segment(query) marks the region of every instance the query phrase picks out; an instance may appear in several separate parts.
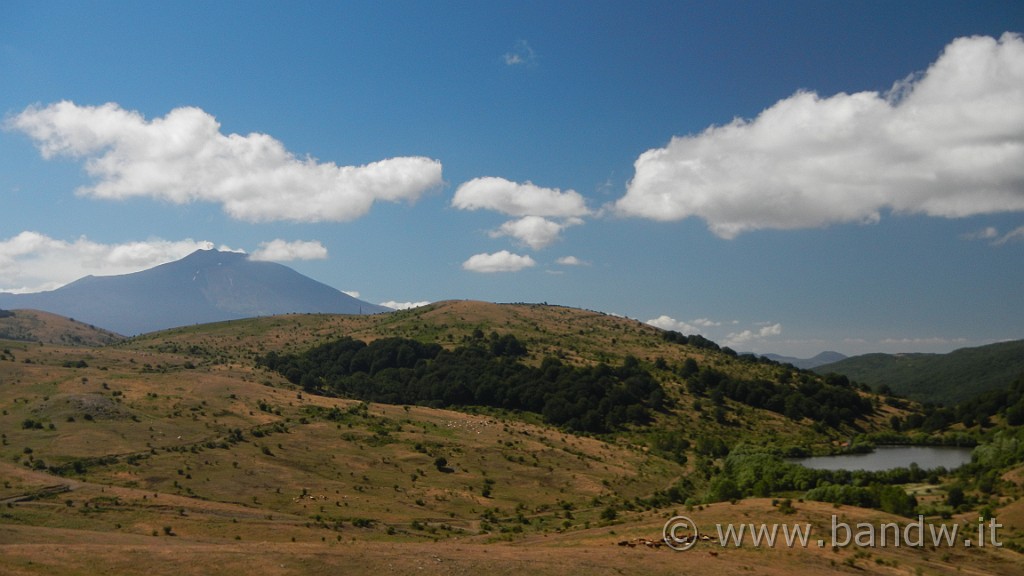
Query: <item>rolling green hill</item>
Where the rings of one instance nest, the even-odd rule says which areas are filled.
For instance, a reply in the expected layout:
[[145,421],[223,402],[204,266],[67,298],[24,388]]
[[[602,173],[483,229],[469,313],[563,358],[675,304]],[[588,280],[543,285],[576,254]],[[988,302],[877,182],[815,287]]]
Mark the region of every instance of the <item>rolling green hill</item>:
[[866,384],[876,390],[885,385],[896,393],[921,402],[952,404],[970,399],[983,392],[1005,388],[1024,373],[1024,340],[1019,340],[957,350],[947,354],[868,354],[817,367],[815,371],[824,374],[832,372],[845,375],[852,380]]

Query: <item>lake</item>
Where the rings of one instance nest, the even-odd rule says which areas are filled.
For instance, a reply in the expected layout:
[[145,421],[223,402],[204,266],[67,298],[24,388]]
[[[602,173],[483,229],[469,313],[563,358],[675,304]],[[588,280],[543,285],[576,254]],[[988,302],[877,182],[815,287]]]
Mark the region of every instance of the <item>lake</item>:
[[951,470],[970,462],[972,448],[943,446],[878,446],[873,452],[864,454],[849,454],[803,458],[790,460],[811,469],[832,470],[863,470],[871,472],[883,471],[903,467],[909,467],[911,463],[915,463],[922,469],[929,469],[941,467]]

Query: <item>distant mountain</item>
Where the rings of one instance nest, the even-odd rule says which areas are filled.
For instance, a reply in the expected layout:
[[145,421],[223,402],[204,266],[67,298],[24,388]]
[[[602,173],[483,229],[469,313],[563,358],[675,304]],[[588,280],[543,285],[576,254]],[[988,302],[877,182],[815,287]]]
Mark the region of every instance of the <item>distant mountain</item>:
[[252,261],[245,254],[212,250],[199,250],[182,259],[136,273],[112,276],[87,276],[53,291],[23,294],[0,293],[0,308],[15,309],[29,308],[43,310],[105,328],[123,335],[132,335],[181,326],[259,316],[293,313],[369,314],[387,311],[391,309],[359,300],[277,263]]
[[976,347],[959,349],[947,354],[866,354],[819,366],[814,370],[819,373],[835,372],[876,389],[883,385],[889,386],[894,392],[922,402],[952,404],[972,398],[982,392],[1005,388],[1024,373],[1024,339]]
[[830,351],[824,351],[811,358],[804,359],[773,354],[764,354],[763,357],[785,364],[791,364],[797,368],[806,369],[813,369],[822,365],[837,362],[848,357],[838,352]]

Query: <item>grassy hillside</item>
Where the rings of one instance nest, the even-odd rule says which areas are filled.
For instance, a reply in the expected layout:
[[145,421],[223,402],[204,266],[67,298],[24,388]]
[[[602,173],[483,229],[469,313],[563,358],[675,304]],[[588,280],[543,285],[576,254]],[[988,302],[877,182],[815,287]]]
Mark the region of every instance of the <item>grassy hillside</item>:
[[1,310],[0,315],[0,340],[28,341],[71,346],[100,346],[117,342],[123,338],[119,335],[67,318],[46,312],[35,310]]
[[814,369],[820,373],[836,372],[877,389],[882,386],[887,386],[897,393],[922,402],[937,402],[951,405],[971,398],[986,391],[1004,388],[1024,373],[1024,339],[978,347],[960,349],[947,354],[869,354],[850,358]]
[[[659,330],[628,319],[561,307],[451,302],[380,316],[293,315],[198,326],[151,334],[99,348],[6,341],[0,365],[0,554],[3,574],[203,574],[416,573],[666,574],[699,567],[702,573],[914,573],[1014,573],[1021,557],[1008,549],[910,549],[722,547],[705,541],[689,552],[627,545],[639,537],[658,541],[666,519],[683,512],[710,531],[716,521],[810,522],[827,539],[833,504],[796,502],[790,514],[769,498],[705,504],[726,463],[723,450],[737,445],[829,449],[859,431],[883,431],[897,408],[882,405],[869,417],[833,428],[725,397],[693,396],[681,371],[689,360],[735,379],[796,383],[801,376],[779,366],[740,358],[720,350],[670,341]],[[525,362],[539,367],[548,356],[572,365],[621,364],[631,355],[660,382],[672,403],[645,426],[628,426],[611,434],[581,435],[544,424],[542,415],[489,408],[437,409],[424,406],[373,403],[308,394],[277,373],[258,366],[257,359],[271,351],[294,354],[347,335],[367,342],[398,336],[457,348],[481,333],[514,334],[530,350]],[[842,506],[845,519],[897,520],[886,513]]]

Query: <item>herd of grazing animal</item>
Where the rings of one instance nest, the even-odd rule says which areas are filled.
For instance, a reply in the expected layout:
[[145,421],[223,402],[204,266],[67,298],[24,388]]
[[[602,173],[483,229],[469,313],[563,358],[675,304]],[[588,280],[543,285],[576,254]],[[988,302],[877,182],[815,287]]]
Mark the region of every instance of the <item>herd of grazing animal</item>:
[[[619,546],[634,548],[638,546],[643,546],[654,549],[660,548],[666,545],[663,540],[654,540],[642,537],[638,537],[630,540],[623,540],[616,543]],[[701,541],[708,542],[715,542],[715,539],[705,534],[699,535],[685,536],[680,539],[679,544],[685,544],[691,542]],[[717,552],[711,552],[711,556],[718,556]]]

